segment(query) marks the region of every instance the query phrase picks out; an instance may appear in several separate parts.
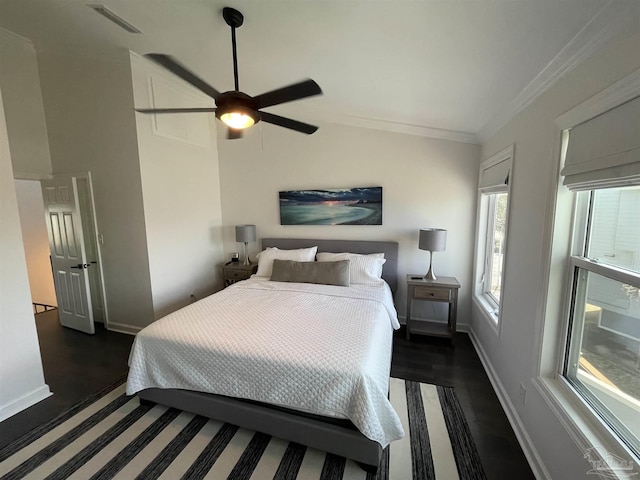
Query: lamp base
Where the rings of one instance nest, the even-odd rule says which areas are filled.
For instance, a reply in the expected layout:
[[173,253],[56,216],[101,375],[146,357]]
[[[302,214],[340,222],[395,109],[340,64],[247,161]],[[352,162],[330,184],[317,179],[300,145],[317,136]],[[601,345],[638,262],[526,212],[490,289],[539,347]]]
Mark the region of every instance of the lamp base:
[[247,266],[251,264],[248,253],[247,246],[247,242],[244,242],[244,247],[245,259],[243,263],[243,265]]
[[437,278],[434,273],[433,271],[432,264],[432,257],[433,253],[431,251],[430,254],[430,263],[428,271],[424,277],[425,280],[437,280]]

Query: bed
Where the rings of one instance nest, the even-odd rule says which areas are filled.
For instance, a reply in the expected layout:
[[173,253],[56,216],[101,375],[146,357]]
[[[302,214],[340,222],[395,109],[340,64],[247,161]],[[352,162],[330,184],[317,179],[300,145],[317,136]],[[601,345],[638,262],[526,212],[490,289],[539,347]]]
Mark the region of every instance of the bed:
[[[270,247],[288,250],[318,246],[318,252],[384,253],[382,276],[386,283],[380,287],[349,287],[273,282],[264,277],[257,277],[241,282],[154,323],[138,335],[130,358],[131,369],[127,384],[127,393],[137,393],[141,400],[166,405],[353,459],[369,471],[378,468],[384,446],[403,435],[402,427],[387,398],[392,334],[397,325],[392,297],[397,285],[397,242],[267,238],[262,240],[263,249]],[[273,347],[278,352],[275,358],[255,363],[255,352]],[[227,311],[242,308],[243,315],[235,327],[225,317]],[[281,305],[290,298],[295,302],[284,310],[271,308],[271,304]],[[358,390],[357,401],[344,394],[345,390]],[[301,315],[305,316],[304,329],[297,329]],[[340,320],[344,308],[350,321]],[[215,380],[205,373],[216,370]],[[306,310],[298,311],[301,302]],[[286,348],[277,347],[282,340]],[[172,350],[179,343],[180,349]]]

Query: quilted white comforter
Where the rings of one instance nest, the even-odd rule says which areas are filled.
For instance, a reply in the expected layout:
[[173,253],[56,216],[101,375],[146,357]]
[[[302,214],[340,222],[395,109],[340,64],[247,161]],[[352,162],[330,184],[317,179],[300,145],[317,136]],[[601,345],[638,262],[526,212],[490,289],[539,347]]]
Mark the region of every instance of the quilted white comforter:
[[129,360],[130,368],[126,392],[131,395],[146,388],[179,388],[249,399],[325,416],[349,419],[367,437],[385,446],[404,435],[400,420],[387,398],[389,380],[393,329],[400,328],[388,285],[339,287],[335,286],[275,282],[253,277],[160,319],[137,334]]

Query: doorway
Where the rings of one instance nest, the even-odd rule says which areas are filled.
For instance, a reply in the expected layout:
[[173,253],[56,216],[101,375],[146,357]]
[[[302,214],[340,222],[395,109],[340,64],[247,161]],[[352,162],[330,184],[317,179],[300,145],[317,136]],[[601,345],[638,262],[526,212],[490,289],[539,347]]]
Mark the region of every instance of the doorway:
[[[32,302],[59,306],[59,320],[62,325],[89,333],[94,333],[94,322],[102,323],[107,329],[108,320],[102,271],[102,264],[97,231],[91,177],[89,173],[69,175],[57,175],[48,180],[15,180],[16,188],[32,295]],[[67,255],[75,258],[75,263],[62,265],[54,260],[54,256],[60,256],[62,246],[68,248]],[[56,195],[52,188],[64,192],[62,200],[73,203],[73,209],[63,202],[53,202],[57,206],[51,207],[51,201]],[[79,323],[77,318],[70,320],[64,317],[70,312],[77,313],[83,317]],[[52,207],[56,218],[52,227],[51,220]],[[79,269],[80,263],[85,268]]]

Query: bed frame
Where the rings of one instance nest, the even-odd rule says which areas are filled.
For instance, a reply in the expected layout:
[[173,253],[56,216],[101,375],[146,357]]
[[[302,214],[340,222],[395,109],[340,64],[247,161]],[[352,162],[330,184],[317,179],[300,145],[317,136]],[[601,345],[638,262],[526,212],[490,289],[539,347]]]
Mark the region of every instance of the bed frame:
[[[349,422],[313,415],[305,414],[256,402],[200,392],[176,389],[164,389],[150,388],[137,393],[142,402],[152,402],[172,407],[259,432],[352,459],[360,463],[365,470],[375,472],[379,466],[382,455],[381,445],[365,437]],[[397,272],[398,244],[394,242],[310,239],[264,238],[261,247],[277,247],[281,249],[305,248],[317,245],[320,252],[384,253],[386,261],[383,267],[383,276],[395,294],[397,286]]]

